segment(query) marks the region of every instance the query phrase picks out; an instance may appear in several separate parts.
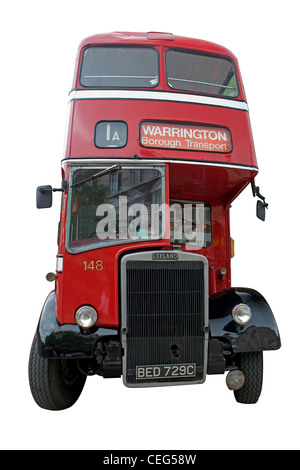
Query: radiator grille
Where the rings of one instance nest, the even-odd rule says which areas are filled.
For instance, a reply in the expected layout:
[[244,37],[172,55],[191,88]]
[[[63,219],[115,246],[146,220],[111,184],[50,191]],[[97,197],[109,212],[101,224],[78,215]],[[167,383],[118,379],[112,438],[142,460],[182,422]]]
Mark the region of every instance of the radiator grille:
[[[205,281],[204,264],[200,261],[188,261],[182,260],[174,261],[131,260],[127,257],[126,268],[123,272],[126,277],[126,289],[124,293],[124,325],[127,331],[126,338],[125,370],[123,370],[125,384],[131,386],[157,385],[162,384],[202,381],[204,373],[204,356],[205,292],[204,285]],[[171,365],[196,364],[196,375],[192,377],[161,377],[155,380],[143,379],[136,379],[136,366],[156,366],[166,364]]]

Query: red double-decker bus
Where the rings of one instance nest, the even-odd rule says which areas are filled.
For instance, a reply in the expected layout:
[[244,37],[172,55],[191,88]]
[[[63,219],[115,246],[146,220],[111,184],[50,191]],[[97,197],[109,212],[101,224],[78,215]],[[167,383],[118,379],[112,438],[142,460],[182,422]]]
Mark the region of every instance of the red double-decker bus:
[[231,287],[231,261],[235,245],[230,235],[230,204],[250,183],[257,200],[257,216],[264,220],[267,205],[254,180],[258,170],[246,99],[237,60],[228,49],[208,42],[160,32],[103,34],[86,38],[79,46],[72,89],[69,96],[70,114],[65,156],[62,161],[62,185],[57,189],[50,185],[37,187],[37,208],[51,207],[53,192],[60,191],[62,195],[56,273],[48,273],[47,278],[55,281],[55,287],[45,301],[34,338],[29,361],[29,380],[33,397],[39,406],[54,410],[68,408],[77,400],[89,375],[97,374],[106,378],[122,376],[127,387],[141,387],[204,383],[208,374],[226,374],[226,382],[239,403],[256,403],[261,393],[263,372],[263,350],[277,350],[281,345],[278,330],[271,308],[261,294],[252,289]]

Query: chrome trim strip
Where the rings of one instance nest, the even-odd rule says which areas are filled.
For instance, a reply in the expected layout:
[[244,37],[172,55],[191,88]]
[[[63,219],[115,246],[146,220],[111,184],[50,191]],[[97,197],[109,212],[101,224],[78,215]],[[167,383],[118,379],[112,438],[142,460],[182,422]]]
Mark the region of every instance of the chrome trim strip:
[[249,111],[247,103],[244,101],[233,100],[231,99],[217,98],[209,96],[171,92],[157,91],[133,90],[113,90],[91,89],[75,89],[70,91],[69,95],[70,101],[77,100],[100,99],[122,99],[145,100],[168,101],[216,106],[240,110]]
[[67,157],[62,160],[62,164],[76,164],[80,163],[85,164],[91,164],[104,163],[109,164],[109,162],[127,164],[131,164],[136,166],[137,164],[156,165],[168,163],[183,164],[196,165],[229,168],[257,171],[259,170],[257,166],[235,164],[227,163],[215,162],[191,160],[167,159],[159,159],[151,160],[138,158],[138,159],[119,158],[109,157],[105,158],[99,157]]

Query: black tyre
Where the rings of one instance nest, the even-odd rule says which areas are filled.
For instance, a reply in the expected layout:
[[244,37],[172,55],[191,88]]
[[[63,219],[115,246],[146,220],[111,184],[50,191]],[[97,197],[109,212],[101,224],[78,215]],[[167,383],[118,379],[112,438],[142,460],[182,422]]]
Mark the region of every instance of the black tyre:
[[40,356],[37,351],[37,339],[35,334],[30,352],[29,365],[29,382],[32,395],[36,403],[42,408],[50,410],[62,410],[70,407],[77,401],[83,389],[86,380],[86,376],[80,373],[77,367],[75,359],[46,359]]
[[245,382],[242,388],[238,390],[234,391],[235,398],[237,402],[247,404],[252,404],[257,403],[260,396],[262,390],[263,376],[263,352],[260,351],[258,352],[241,353],[237,355],[236,364],[243,373],[245,377]]

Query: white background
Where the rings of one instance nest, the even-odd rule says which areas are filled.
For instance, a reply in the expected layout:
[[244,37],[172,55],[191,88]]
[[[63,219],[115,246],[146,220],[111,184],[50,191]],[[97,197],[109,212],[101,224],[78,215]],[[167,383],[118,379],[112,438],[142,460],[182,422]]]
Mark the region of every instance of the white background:
[[[173,0],[132,1],[54,0],[49,2],[17,0],[3,3],[0,11],[1,63],[1,137],[0,141],[1,159],[1,312],[0,354],[1,366],[0,399],[1,432],[0,445],[2,449],[291,449],[299,449],[299,333],[299,194],[299,6],[297,0],[231,1]],[[266,223],[259,221],[255,215],[255,201],[248,187],[232,206],[232,235],[236,242],[236,255],[232,262],[233,284],[257,289],[266,297],[276,317],[282,338],[282,349],[264,354],[265,368],[263,393],[257,405],[238,405],[225,384],[225,376],[208,376],[205,385],[143,389],[126,389],[120,379],[105,380],[97,376],[89,378],[81,396],[73,407],[62,412],[52,412],[40,409],[31,398],[27,375],[29,349],[44,300],[53,286],[45,280],[45,274],[55,269],[56,243],[60,198],[56,193],[52,209],[38,211],[35,207],[35,188],[43,184],[60,185],[60,162],[63,155],[68,93],[71,88],[75,55],[80,40],[92,34],[114,31],[151,31],[163,31],[207,40],[227,46],[238,57],[247,95],[260,172],[256,180],[269,204]]]

